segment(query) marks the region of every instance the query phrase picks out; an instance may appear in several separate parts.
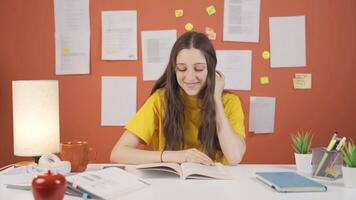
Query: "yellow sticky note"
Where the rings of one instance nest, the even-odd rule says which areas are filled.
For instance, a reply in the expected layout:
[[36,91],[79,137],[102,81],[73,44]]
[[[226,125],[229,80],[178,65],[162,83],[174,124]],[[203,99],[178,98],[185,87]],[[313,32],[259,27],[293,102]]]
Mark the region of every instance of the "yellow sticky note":
[[267,60],[268,59],[270,58],[270,52],[268,51],[263,51],[262,54],[263,59]]
[[191,23],[187,23],[185,26],[185,30],[189,31],[193,30],[193,24]]
[[208,7],[207,6],[206,10],[209,16],[214,15],[212,14],[216,13],[216,11],[215,6],[212,5]]
[[269,77],[267,76],[261,76],[260,78],[260,82],[263,86],[264,85],[269,83]]
[[109,53],[115,53],[116,51],[116,50],[112,48],[108,48],[107,51]]
[[70,48],[61,48],[61,51],[62,55],[65,55],[70,53]]
[[205,30],[206,35],[207,35],[210,40],[215,40],[216,38],[216,34],[214,30],[215,29],[209,28],[211,27],[206,27]]
[[178,17],[182,17],[184,13],[183,10],[184,9],[179,9],[175,10],[175,16]]
[[312,85],[312,74],[308,73],[296,73],[295,76],[295,78],[293,78],[293,84],[295,89],[311,89]]

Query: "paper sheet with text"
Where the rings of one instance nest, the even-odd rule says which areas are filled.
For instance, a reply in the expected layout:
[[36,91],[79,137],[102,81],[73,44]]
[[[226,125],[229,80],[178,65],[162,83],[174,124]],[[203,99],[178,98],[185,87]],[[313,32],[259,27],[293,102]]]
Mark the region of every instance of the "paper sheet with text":
[[74,1],[70,0],[55,0],[54,3],[55,25],[55,67],[56,75],[75,74],[89,74],[90,64],[90,28],[89,5],[89,0],[78,0]]
[[223,33],[223,40],[226,41],[252,42],[259,42],[259,29],[260,7],[260,0],[238,0],[240,1],[232,0],[224,0],[224,10]]
[[177,37],[177,33],[176,30],[162,30],[158,31],[142,31],[142,51],[143,73],[143,80],[157,80],[163,73],[168,63],[171,50]]
[[102,60],[137,60],[137,11],[102,11]]

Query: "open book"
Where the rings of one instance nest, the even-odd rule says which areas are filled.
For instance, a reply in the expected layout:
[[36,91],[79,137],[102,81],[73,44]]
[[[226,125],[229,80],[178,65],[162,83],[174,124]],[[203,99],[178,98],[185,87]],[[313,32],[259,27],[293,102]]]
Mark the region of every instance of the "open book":
[[194,163],[184,163],[180,164],[176,163],[150,163],[148,164],[142,164],[134,166],[135,169],[140,170],[154,170],[173,173],[179,175],[181,179],[232,179],[232,178],[226,171],[223,165],[219,163],[215,163],[215,165],[211,166]]
[[71,193],[72,195],[76,195],[82,196],[85,192],[89,198],[104,199],[112,199],[117,198],[128,193],[138,190],[145,187],[145,186],[149,185],[146,181],[136,176],[129,173],[122,169],[115,167],[108,168],[96,171],[87,171],[70,176],[66,177],[68,184],[68,188],[67,192]]

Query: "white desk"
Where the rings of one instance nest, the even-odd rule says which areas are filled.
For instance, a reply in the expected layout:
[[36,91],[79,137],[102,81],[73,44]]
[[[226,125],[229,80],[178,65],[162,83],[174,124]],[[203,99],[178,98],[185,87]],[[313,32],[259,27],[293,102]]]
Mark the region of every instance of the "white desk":
[[[275,191],[259,181],[255,177],[255,172],[260,171],[295,171],[294,165],[239,165],[234,167],[226,167],[235,180],[181,180],[175,176],[159,177],[151,173],[143,173],[137,172],[138,175],[144,178],[152,184],[141,190],[116,198],[122,200],[130,199],[145,200],[157,200],[161,199],[168,200],[188,200],[193,199],[216,200],[220,199],[225,200],[234,200],[238,199],[243,200],[251,199],[276,200],[280,199],[287,200],[291,199],[296,200],[356,200],[356,189],[352,189],[343,187],[342,179],[335,181],[323,181],[317,180],[328,187],[328,192],[300,193],[279,193]],[[24,200],[29,199],[33,199],[32,192],[5,188],[2,184],[0,187],[0,199],[19,199]],[[90,164],[87,169],[95,169],[101,166],[99,164]],[[81,199],[71,196],[65,196],[65,200],[74,199]]]

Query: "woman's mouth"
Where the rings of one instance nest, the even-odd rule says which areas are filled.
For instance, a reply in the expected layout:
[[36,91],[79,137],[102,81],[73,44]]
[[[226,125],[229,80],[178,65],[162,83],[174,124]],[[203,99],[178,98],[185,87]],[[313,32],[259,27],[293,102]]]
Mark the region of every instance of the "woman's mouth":
[[185,84],[189,89],[193,89],[200,83],[198,82],[194,83],[185,83]]

